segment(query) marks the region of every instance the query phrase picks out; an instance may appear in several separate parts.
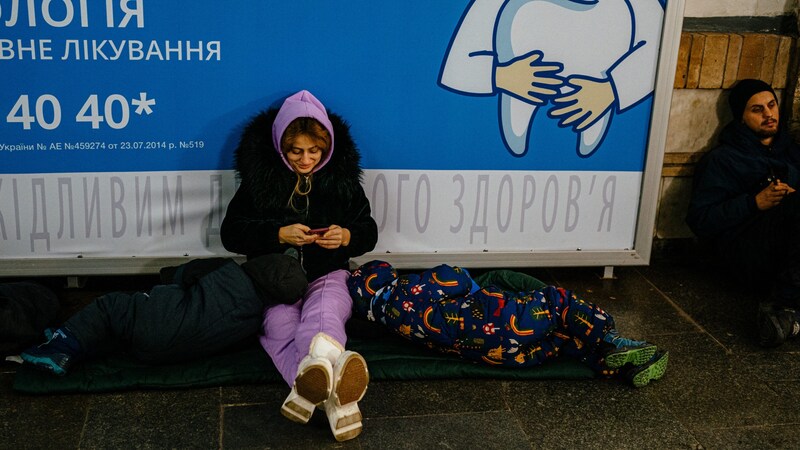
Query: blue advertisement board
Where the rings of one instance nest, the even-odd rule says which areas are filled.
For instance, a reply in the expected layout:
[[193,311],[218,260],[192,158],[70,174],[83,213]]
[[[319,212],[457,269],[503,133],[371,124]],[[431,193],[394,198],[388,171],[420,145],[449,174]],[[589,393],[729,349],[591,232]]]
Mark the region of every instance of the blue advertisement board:
[[345,4],[315,0],[178,3],[141,0],[0,0],[0,62],[5,86],[0,92],[0,258],[39,258],[71,256],[199,256],[225,253],[215,236],[226,205],[236,188],[233,154],[243,127],[253,116],[305,88],[346,119],[363,156],[365,187],[381,230],[378,252],[483,252],[631,248],[648,145],[665,7],[659,0],[502,0],[381,2],[354,0]]

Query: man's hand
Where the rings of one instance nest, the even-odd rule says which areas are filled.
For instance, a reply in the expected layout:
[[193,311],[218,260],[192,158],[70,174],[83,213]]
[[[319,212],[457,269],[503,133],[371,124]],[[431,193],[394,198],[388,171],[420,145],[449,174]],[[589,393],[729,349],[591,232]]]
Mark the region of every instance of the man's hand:
[[776,180],[770,184],[757,194],[755,198],[757,206],[759,210],[768,210],[778,205],[782,201],[785,196],[795,192],[795,189],[779,180]]

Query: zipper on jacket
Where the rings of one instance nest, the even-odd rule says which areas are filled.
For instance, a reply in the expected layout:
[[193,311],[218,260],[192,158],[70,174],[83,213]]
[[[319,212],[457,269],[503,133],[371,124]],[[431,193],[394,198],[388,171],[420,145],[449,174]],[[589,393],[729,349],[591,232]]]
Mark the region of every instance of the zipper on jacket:
[[303,246],[300,246],[298,249],[298,256],[301,267],[303,269],[304,273],[307,273],[307,271],[304,265],[303,250]]

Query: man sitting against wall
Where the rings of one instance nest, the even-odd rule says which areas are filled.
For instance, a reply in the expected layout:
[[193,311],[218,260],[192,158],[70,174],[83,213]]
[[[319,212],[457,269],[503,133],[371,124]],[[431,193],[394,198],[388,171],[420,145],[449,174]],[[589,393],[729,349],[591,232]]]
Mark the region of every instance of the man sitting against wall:
[[760,80],[747,79],[739,81],[730,92],[729,103],[733,119],[721,132],[718,145],[703,157],[697,167],[686,222],[698,237],[711,242],[720,262],[739,280],[748,280],[747,285],[760,302],[757,320],[760,344],[770,348],[800,334],[800,197],[794,190],[800,183],[800,148],[789,136],[780,120],[778,101],[771,86]]

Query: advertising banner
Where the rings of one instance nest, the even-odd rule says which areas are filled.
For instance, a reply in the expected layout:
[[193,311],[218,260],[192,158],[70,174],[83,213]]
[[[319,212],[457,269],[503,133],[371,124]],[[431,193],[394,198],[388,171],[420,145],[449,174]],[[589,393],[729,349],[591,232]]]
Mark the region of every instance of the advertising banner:
[[0,262],[51,260],[198,257],[228,254],[219,241],[219,227],[237,186],[234,155],[243,127],[252,117],[302,89],[309,90],[331,110],[346,119],[363,158],[364,186],[379,228],[379,243],[372,255],[438,255],[449,263],[475,261],[485,255],[592,252],[635,253],[647,158],[652,156],[652,131],[657,75],[667,4],[658,0],[551,0],[393,1],[245,0],[233,3],[130,0],[0,0],[0,67],[4,81],[0,96]]

